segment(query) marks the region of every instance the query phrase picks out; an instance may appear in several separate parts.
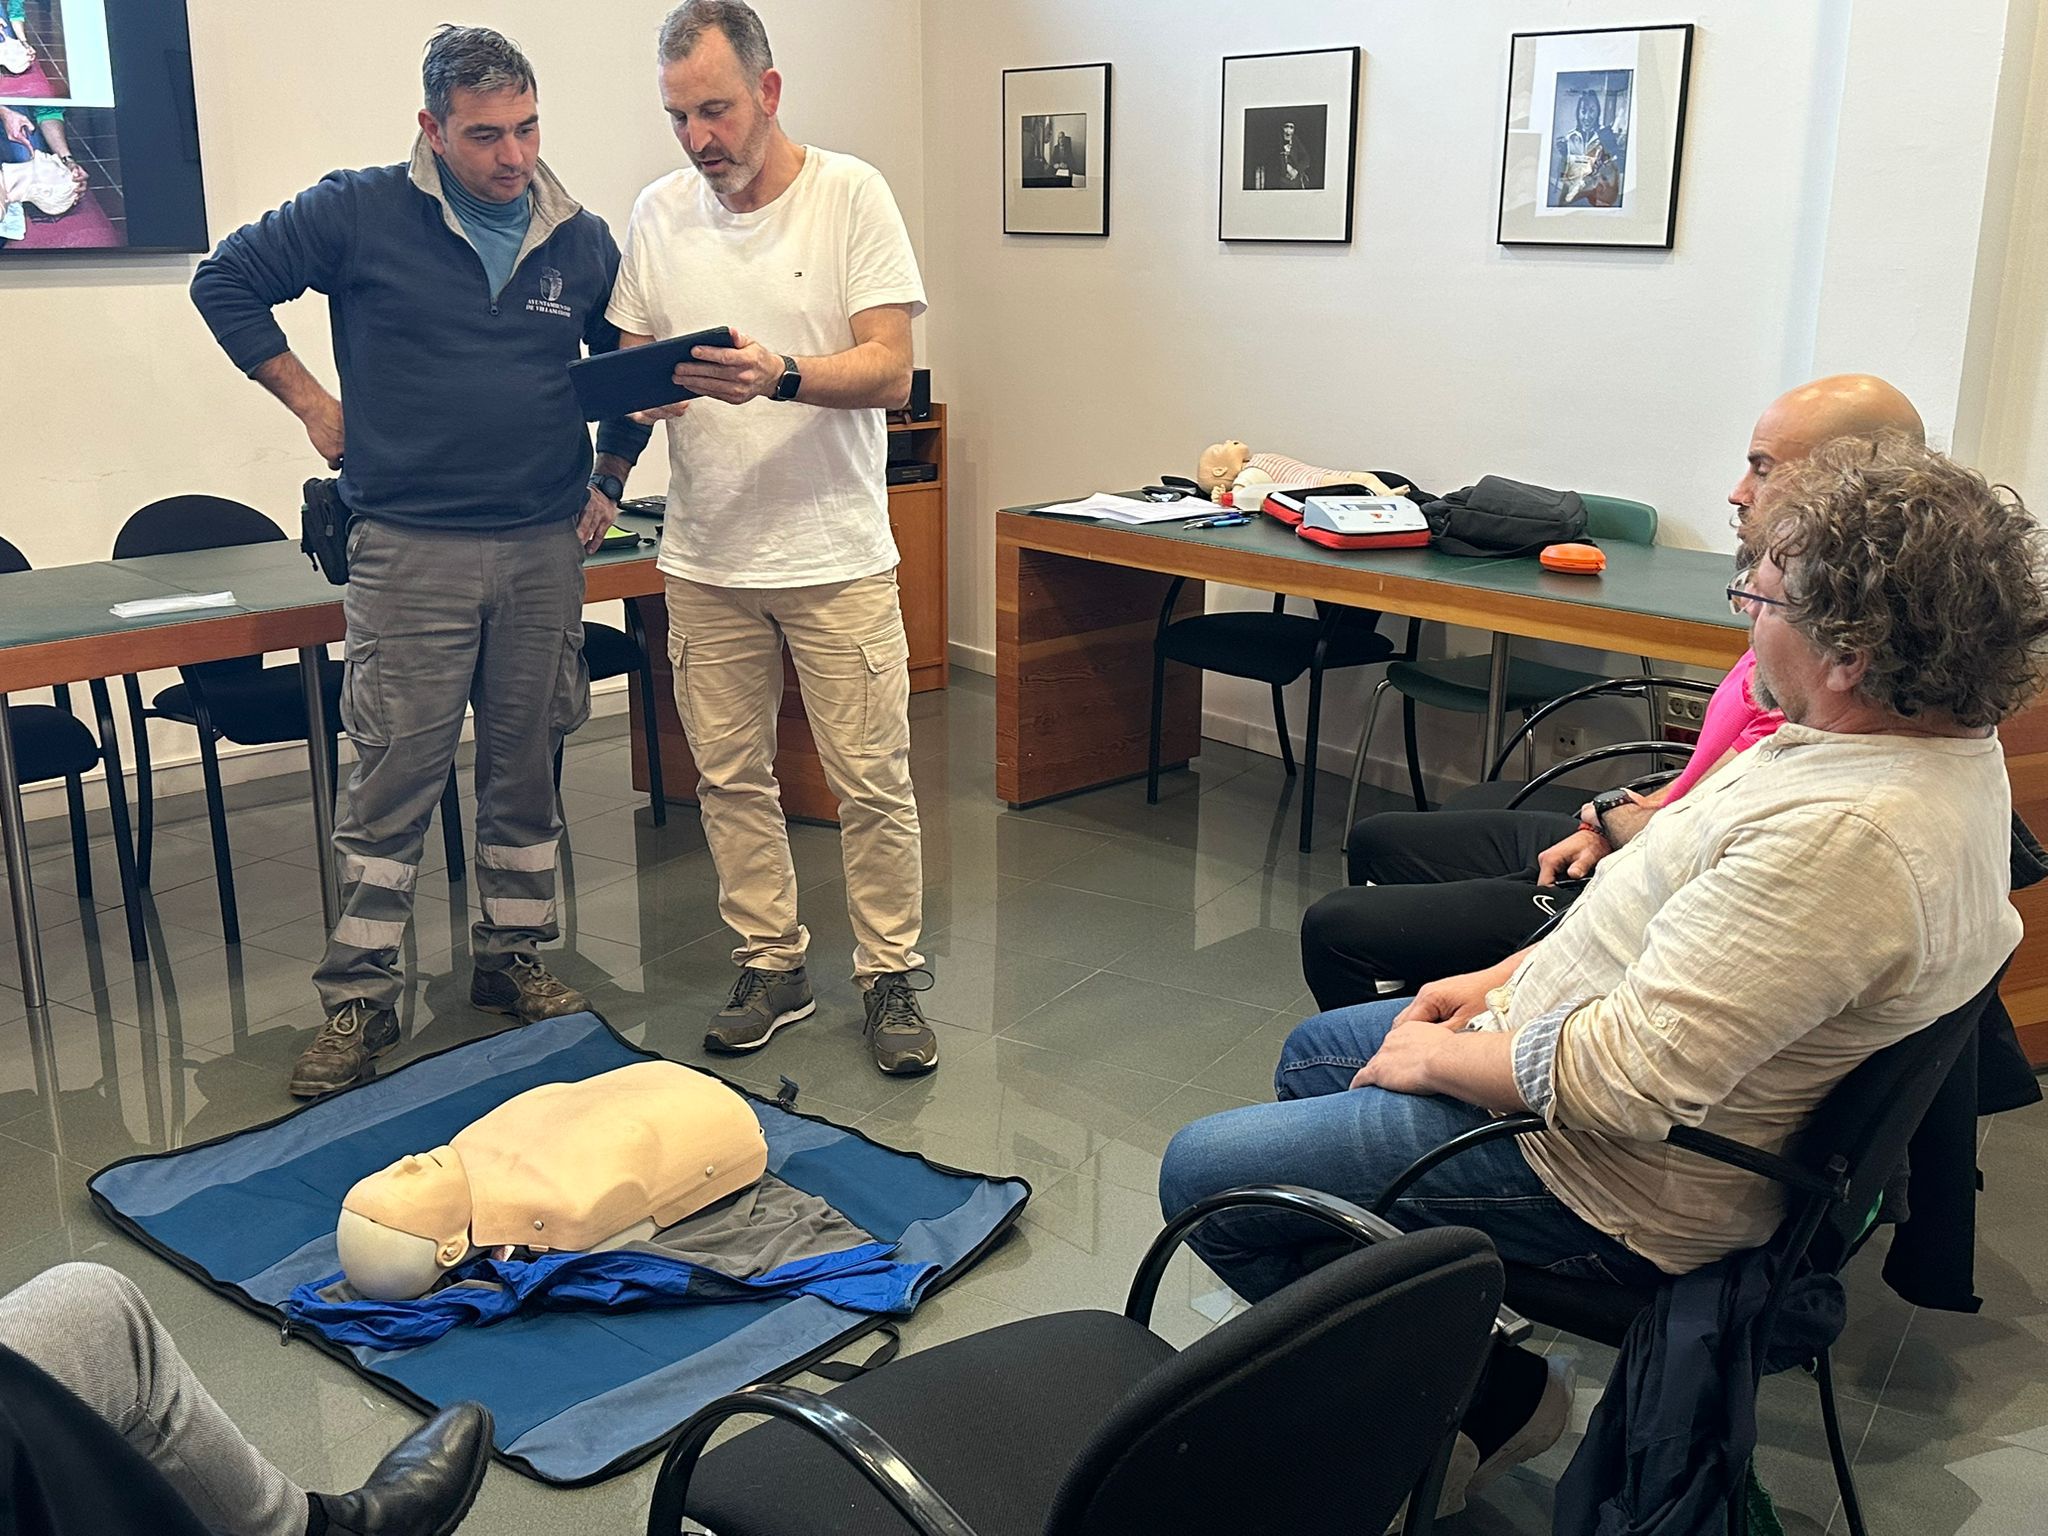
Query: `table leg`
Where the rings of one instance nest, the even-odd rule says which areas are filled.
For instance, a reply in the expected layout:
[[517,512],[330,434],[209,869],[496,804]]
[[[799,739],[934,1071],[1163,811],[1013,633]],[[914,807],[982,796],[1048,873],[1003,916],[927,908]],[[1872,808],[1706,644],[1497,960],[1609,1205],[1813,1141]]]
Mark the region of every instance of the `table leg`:
[[301,685],[308,728],[307,740],[311,773],[314,825],[318,851],[324,919],[331,933],[341,915],[339,888],[333,861],[335,782],[328,747],[334,725],[325,718],[322,672],[326,656],[325,647],[312,647],[299,651]]
[[[1011,806],[1022,806],[1143,775],[1146,771],[1153,647],[1161,604],[1172,578],[1167,575],[999,543],[997,551],[997,795]],[[1200,751],[1201,674],[1189,666],[1167,667],[1161,766],[1181,766]],[[1189,580],[1175,608],[1176,617],[1202,612],[1204,585]]]
[[47,1006],[38,927],[8,699],[0,692],[0,839],[4,839],[5,857],[24,998],[33,1015]]
[[1483,735],[1482,776],[1490,770],[1501,749],[1505,710],[1510,636],[1497,632],[1492,637],[1489,669],[1487,711]]

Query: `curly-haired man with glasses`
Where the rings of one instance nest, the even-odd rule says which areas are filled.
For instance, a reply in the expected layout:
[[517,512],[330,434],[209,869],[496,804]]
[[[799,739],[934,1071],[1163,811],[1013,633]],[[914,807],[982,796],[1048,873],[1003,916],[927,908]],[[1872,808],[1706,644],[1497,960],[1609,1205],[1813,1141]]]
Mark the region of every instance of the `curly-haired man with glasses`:
[[[1666,1146],[1673,1125],[1694,1125],[1775,1152],[1857,1063],[1970,999],[1990,979],[2021,935],[2009,896],[2010,787],[1994,728],[2040,691],[2048,661],[2048,593],[2041,532],[2023,506],[1952,460],[1896,437],[1833,443],[1773,473],[1744,532],[1756,564],[1731,595],[1751,618],[1758,701],[1781,708],[1787,723],[1721,769],[1710,790],[1669,805],[1601,865],[1591,885],[1548,936],[1493,968],[1428,984],[1413,998],[1338,1009],[1305,1021],[1287,1040],[1276,1073],[1277,1103],[1225,1112],[1183,1128],[1166,1152],[1160,1187],[1168,1216],[1236,1184],[1296,1183],[1369,1203],[1415,1156],[1501,1113],[1536,1110],[1550,1129],[1472,1150],[1423,1177],[1391,1214],[1409,1228],[1449,1222],[1483,1228],[1512,1262],[1638,1284],[1685,1272],[1766,1240],[1782,1214],[1776,1187]],[[1293,1217],[1247,1211],[1212,1219],[1195,1241],[1206,1260],[1247,1299],[1275,1292],[1329,1251]],[[1538,1360],[1497,1361],[1473,1436],[1485,1458],[1473,1483],[1557,1439],[1564,1406]]]

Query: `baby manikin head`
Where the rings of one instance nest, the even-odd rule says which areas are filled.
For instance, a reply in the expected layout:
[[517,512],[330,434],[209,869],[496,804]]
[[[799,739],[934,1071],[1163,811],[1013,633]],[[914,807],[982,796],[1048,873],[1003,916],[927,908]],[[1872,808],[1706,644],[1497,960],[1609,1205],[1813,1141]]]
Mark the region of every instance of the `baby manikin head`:
[[425,1295],[446,1271],[462,1263],[474,1252],[470,1239],[472,1205],[469,1181],[458,1152],[444,1145],[426,1153],[410,1155],[359,1181],[345,1197],[337,1229],[339,1256],[348,1281],[361,1296],[379,1300],[406,1300]]
[[78,180],[57,157],[36,151],[28,161],[0,167],[0,200],[32,204],[46,215],[55,216],[69,211],[83,195]]

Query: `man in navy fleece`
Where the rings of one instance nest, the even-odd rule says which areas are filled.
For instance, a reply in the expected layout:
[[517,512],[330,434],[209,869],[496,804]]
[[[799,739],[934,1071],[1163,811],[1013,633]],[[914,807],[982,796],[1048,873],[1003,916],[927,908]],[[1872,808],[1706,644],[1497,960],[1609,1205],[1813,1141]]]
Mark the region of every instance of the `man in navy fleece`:
[[[483,916],[473,929],[472,1004],[528,1022],[582,1009],[585,1000],[542,966],[536,947],[555,937],[558,819],[551,767],[559,743],[588,717],[588,677],[582,655],[582,555],[603,537],[648,428],[606,422],[596,460],[565,369],[580,354],[616,348],[618,331],[604,317],[620,255],[604,222],[579,207],[540,159],[536,82],[529,62],[510,41],[489,29],[443,27],[426,47],[420,132],[410,164],[332,173],[276,211],[228,236],[194,276],[192,298],[228,356],[294,412],[352,508],[343,717],[358,756],[336,838],[344,907],[315,976],[327,1022],[292,1070],[290,1093],[311,1099],[355,1083],[397,1039],[398,952],[409,917],[426,827],[448,775],[468,704],[476,710],[477,880]],[[327,294],[341,398],[329,393],[295,357],[270,310],[310,289]]]

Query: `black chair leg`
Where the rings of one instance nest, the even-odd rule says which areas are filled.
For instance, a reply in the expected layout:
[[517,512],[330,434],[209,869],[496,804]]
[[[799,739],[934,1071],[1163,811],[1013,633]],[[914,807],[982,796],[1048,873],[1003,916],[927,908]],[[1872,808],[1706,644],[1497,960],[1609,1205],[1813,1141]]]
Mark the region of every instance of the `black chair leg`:
[[154,811],[151,758],[148,741],[147,724],[138,678],[128,673],[123,680],[136,760],[136,843],[135,856],[137,884],[146,887],[150,883],[153,854]]
[[1845,1517],[1851,1536],[1868,1536],[1842,1435],[1832,1377],[1831,1357],[1824,1349],[1816,1359],[1815,1373],[1826,1437]]
[[81,902],[90,903],[93,894],[89,836],[82,780],[75,774],[67,774],[64,780],[72,843],[77,894]]
[[1416,721],[1416,705],[1414,699],[1403,694],[1403,737],[1412,794],[1417,811],[1427,811],[1429,807],[1420,766]]
[[1321,668],[1312,668],[1310,674],[1303,765],[1303,791],[1299,850],[1305,853],[1310,851],[1314,815],[1322,685],[1323,675]]
[[1146,799],[1148,804],[1158,804],[1162,745],[1165,674],[1167,659],[1162,649],[1155,644],[1153,659],[1153,670],[1148,747],[1148,758]]
[[441,818],[448,877],[451,883],[461,882],[466,876],[465,841],[460,801],[457,769],[451,765],[441,802]]
[[241,939],[230,847],[227,834],[225,805],[219,770],[216,739],[208,724],[202,723],[200,730],[201,763],[208,810],[225,944],[238,946]]
[[1271,689],[1276,729],[1285,775],[1291,778],[1297,775],[1297,767],[1293,753],[1285,712],[1284,693],[1282,687],[1276,685]]
[[101,752],[107,787],[109,813],[114,836],[117,870],[122,889],[125,919],[132,959],[139,964],[148,962],[149,952],[141,904],[141,894],[122,763],[109,694],[104,679],[94,679],[89,685],[99,725]]

